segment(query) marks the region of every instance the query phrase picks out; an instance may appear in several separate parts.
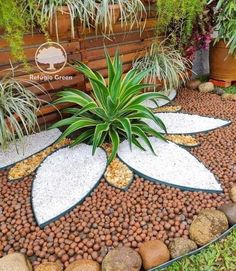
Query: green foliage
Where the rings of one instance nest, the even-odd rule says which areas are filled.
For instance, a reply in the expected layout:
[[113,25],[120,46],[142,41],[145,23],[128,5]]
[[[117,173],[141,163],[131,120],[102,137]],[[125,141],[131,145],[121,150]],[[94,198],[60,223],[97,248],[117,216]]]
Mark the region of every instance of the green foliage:
[[[184,258],[183,260],[178,261],[174,263],[169,267],[162,270],[165,271],[205,271],[231,271],[236,270],[236,250],[235,252],[236,244],[236,230],[234,229],[230,235],[224,240],[219,241],[216,243],[211,245],[206,249],[205,249],[199,254]],[[157,271],[160,269],[155,269]]]
[[157,0],[157,12],[158,16],[157,21],[157,33],[160,34],[166,33],[169,37],[173,45],[173,42],[179,49],[185,46],[188,42],[192,35],[193,28],[197,18],[199,16],[203,13],[207,0]]
[[23,37],[28,28],[29,17],[28,17],[26,12],[24,12],[24,7],[23,9],[22,1],[18,0],[2,0],[4,1],[0,1],[0,27],[3,28],[4,32],[4,37],[9,43],[11,49],[11,53],[12,55],[16,60],[25,62],[26,58],[23,49],[23,43],[24,45]]
[[151,85],[140,83],[146,75],[148,71],[139,71],[135,69],[130,70],[123,78],[122,73],[122,65],[118,51],[113,61],[106,51],[106,61],[108,69],[108,84],[99,72],[93,71],[83,63],[78,62],[75,66],[76,69],[84,74],[89,80],[92,87],[92,97],[82,91],[75,89],[66,89],[59,93],[60,98],[56,102],[56,104],[60,103],[69,102],[74,103],[82,108],[69,108],[66,112],[73,115],[56,123],[52,128],[64,126],[68,126],[60,138],[62,139],[76,131],[81,131],[80,135],[76,138],[72,145],[73,146],[82,142],[87,141],[93,144],[93,153],[103,142],[107,141],[111,142],[113,147],[111,156],[109,158],[109,162],[115,157],[121,140],[127,138],[131,147],[133,143],[140,148],[144,149],[136,139],[140,136],[153,152],[154,151],[147,135],[151,135],[163,139],[162,135],[151,128],[144,122],[140,119],[150,119],[165,130],[163,122],[153,114],[151,110],[142,105],[144,101],[149,99],[166,98],[162,95],[157,93],[142,93],[142,89]]
[[229,52],[230,54],[234,54],[236,57],[236,1],[234,0],[226,0],[228,1],[223,0],[219,0],[217,5],[216,7],[216,11],[218,11],[217,19],[216,20],[216,29],[218,32],[218,36],[216,40],[216,42],[222,39],[223,39],[229,48]]
[[135,24],[139,23],[141,17],[140,14],[146,14],[146,11],[144,6],[141,0],[128,0],[130,1],[124,0],[98,0],[97,3],[95,13],[94,15],[95,19],[95,26],[94,26],[96,29],[102,25],[104,32],[104,33],[108,33],[113,32],[113,21],[114,15],[115,17],[114,10],[109,6],[114,5],[118,5],[118,7],[120,11],[120,21],[121,25],[127,25],[129,22],[131,25],[131,27]]
[[[0,144],[3,148],[7,147],[9,142],[16,142],[17,137],[20,141],[24,134],[30,134],[37,126],[37,119],[36,112],[38,109],[40,103],[36,96],[30,91],[24,87],[23,82],[16,79],[12,76],[7,75],[7,76],[0,80]],[[40,89],[40,87],[36,86],[33,82],[29,81],[23,81],[25,82]]]
[[235,86],[231,86],[224,89],[225,93],[234,94],[236,94],[236,86],[234,85]]
[[146,54],[143,58],[135,60],[133,66],[139,70],[147,70],[149,71],[145,79],[145,82],[153,84],[158,88],[159,83],[163,84],[163,90],[166,92],[171,89],[175,89],[179,88],[182,82],[186,82],[189,78],[187,71],[191,68],[191,62],[185,58],[181,56],[178,50],[171,47],[167,47],[157,43],[153,43],[150,50]]

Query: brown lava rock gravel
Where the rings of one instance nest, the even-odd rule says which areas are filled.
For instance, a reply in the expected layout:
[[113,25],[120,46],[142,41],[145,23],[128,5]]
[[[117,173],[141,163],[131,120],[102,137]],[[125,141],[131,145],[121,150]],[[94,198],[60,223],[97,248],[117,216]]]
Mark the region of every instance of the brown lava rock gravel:
[[108,185],[105,181],[102,181],[91,196],[86,198],[83,204],[77,207],[65,216],[47,226],[42,230],[36,225],[32,210],[30,199],[32,182],[34,174],[19,181],[11,182],[7,180],[7,170],[0,172],[0,257],[12,251],[24,253],[29,257],[33,265],[36,266],[43,262],[60,260],[65,268],[76,259],[93,259],[100,263],[110,249],[123,245],[137,249],[145,241],[156,239],[161,239],[167,246],[174,237],[189,237],[189,226],[196,215],[204,208],[215,208],[230,202],[229,197],[230,188],[236,184],[236,111],[235,102],[227,101],[222,102],[221,98],[213,94],[205,94],[191,90],[181,90],[176,100],[175,105],[181,105],[184,111],[201,115],[218,117],[233,120],[232,124],[228,127],[216,130],[207,134],[198,135],[197,139],[202,144],[198,147],[194,148],[190,151],[221,179],[225,194],[211,194],[199,192],[188,192],[162,185],[156,184],[138,177],[133,183],[127,192],[121,191]]

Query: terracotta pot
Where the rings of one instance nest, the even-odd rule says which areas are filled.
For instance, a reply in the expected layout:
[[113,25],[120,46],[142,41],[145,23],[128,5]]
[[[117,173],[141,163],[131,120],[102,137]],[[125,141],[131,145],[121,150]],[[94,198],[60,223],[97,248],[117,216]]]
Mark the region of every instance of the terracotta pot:
[[211,46],[210,51],[210,78],[218,80],[223,81],[229,82],[236,81],[236,57],[230,54],[229,55],[229,50],[224,42],[225,41],[221,41]]
[[64,37],[68,37],[71,33],[72,26],[71,23],[71,18],[69,10],[67,6],[63,6],[59,8],[58,8],[55,15],[51,19],[49,23],[48,29],[50,36],[55,37],[59,37],[57,38]]

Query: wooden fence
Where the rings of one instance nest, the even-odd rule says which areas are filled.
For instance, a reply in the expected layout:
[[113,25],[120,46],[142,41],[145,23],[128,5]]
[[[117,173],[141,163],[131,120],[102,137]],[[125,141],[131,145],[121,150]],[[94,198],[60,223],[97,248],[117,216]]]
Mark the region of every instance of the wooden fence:
[[[65,48],[68,59],[68,63],[78,60],[83,62],[91,68],[100,72],[106,77],[107,73],[104,54],[104,46],[112,57],[118,48],[122,58],[124,73],[128,71],[132,66],[132,62],[136,57],[144,55],[146,50],[150,45],[153,39],[156,19],[151,17],[145,21],[141,21],[139,26],[137,25],[130,30],[130,26],[123,27],[118,23],[114,25],[113,34],[106,37],[90,29],[85,30],[78,26],[75,39],[71,39],[70,35],[60,40],[60,44]],[[68,65],[61,71],[57,74],[57,79],[54,75],[52,80],[45,81],[40,78],[43,74],[35,65],[35,53],[39,46],[45,42],[45,38],[43,34],[38,33],[34,33],[34,35],[30,34],[24,36],[24,50],[28,61],[33,68],[29,75],[21,71],[16,73],[21,80],[33,78],[35,81],[46,89],[46,93],[41,92],[37,87],[28,85],[29,89],[44,101],[38,114],[38,118],[40,125],[51,124],[61,117],[57,109],[62,109],[71,106],[71,104],[62,104],[56,107],[50,104],[55,98],[57,92],[65,87],[74,87],[84,91],[90,92],[90,86],[86,78],[80,73]],[[11,59],[13,66],[18,65],[11,58],[9,47],[6,41],[0,38],[0,78],[6,74]],[[64,76],[69,76],[69,80],[63,80]],[[59,75],[62,77],[58,80]],[[139,30],[143,28],[143,32]]]

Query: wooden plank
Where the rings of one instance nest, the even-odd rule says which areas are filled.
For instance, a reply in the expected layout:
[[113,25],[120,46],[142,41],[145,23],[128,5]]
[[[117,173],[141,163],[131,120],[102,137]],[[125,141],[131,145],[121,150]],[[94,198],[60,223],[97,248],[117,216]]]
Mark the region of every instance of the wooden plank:
[[[67,53],[69,55],[77,51],[78,53],[80,49],[80,45],[79,41],[75,41],[70,43],[66,42],[66,43],[61,42],[60,44],[63,46]],[[13,57],[12,58],[11,53],[8,49],[7,51],[4,51],[0,52],[0,61],[1,65],[9,64],[10,63],[10,59],[14,64],[15,62],[15,61]],[[24,48],[24,51],[28,61],[34,61],[35,57],[35,54],[39,46],[37,45],[38,46],[28,48]]]
[[[72,77],[72,79],[68,80],[59,80],[42,83],[39,85],[43,88],[46,89],[47,92],[51,92],[56,90],[60,90],[66,87],[70,87],[78,85],[83,87],[84,79],[82,74],[78,74],[78,75]],[[34,86],[28,88],[34,93],[38,95],[42,94],[42,93],[41,89]]]
[[[155,28],[156,24],[156,20],[155,18],[151,18],[144,21],[142,21],[136,24],[133,24],[129,23],[122,25],[119,22],[113,25],[113,33],[128,32],[130,31],[146,29]],[[83,29],[83,27],[79,26],[78,27],[78,32],[80,37],[87,36],[96,35],[96,33],[95,29],[92,28],[88,29],[90,28]],[[102,31],[98,29],[97,30],[97,34],[100,35],[102,34]],[[108,33],[111,34],[113,34],[112,33]]]
[[96,47],[101,47],[122,43],[127,43],[133,41],[141,41],[148,38],[153,38],[154,36],[154,30],[152,29],[150,30],[146,30],[140,34],[140,32],[138,31],[133,31],[128,33],[124,32],[125,33],[119,33],[115,35],[110,35],[109,39],[102,36],[91,36],[81,40],[81,48],[92,49]]
[[[154,40],[145,40],[147,41],[140,42],[140,41],[117,45],[117,44],[111,47],[106,47],[107,50],[110,55],[110,56],[114,56],[117,49],[118,49],[120,54],[125,54],[127,53],[139,51],[144,49],[150,47],[153,41]],[[88,51],[85,51],[87,61],[91,61],[104,58],[105,58],[104,49],[104,48],[100,49],[96,49]]]
[[[146,52],[147,51],[143,50],[137,52],[121,55],[121,60],[124,62],[122,63],[132,62],[135,58],[139,56],[140,57],[144,56]],[[88,63],[88,64],[90,68],[95,70],[102,69],[105,67],[106,67],[106,63],[105,59],[101,59],[99,60],[93,61]]]

